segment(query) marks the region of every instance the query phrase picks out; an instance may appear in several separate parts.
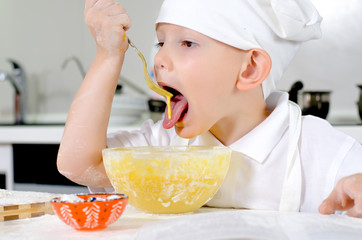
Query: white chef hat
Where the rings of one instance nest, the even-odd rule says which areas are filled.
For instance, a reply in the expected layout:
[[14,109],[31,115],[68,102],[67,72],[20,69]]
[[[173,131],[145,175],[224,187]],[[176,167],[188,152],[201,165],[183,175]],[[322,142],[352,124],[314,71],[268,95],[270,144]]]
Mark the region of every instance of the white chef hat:
[[322,19],[316,9],[309,0],[227,0],[223,1],[217,0],[164,0],[156,24],[161,23],[169,23],[185,27],[194,30],[219,41],[240,49],[247,50],[254,48],[259,48],[263,49],[270,55],[272,62],[272,67],[270,73],[262,84],[265,99],[275,88],[275,84],[282,76],[286,68],[298,50],[301,42],[321,37],[320,24]]

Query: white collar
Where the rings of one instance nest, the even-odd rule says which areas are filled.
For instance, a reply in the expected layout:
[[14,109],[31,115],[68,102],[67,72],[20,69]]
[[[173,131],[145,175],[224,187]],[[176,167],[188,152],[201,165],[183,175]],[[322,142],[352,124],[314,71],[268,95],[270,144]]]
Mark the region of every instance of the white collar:
[[[245,155],[261,164],[265,161],[274,148],[279,142],[287,129],[289,116],[288,107],[288,93],[276,91],[271,93],[266,100],[268,110],[273,112],[260,124],[246,135],[230,145],[229,146],[233,151],[240,152]],[[191,144],[212,145],[223,145],[210,131],[190,141]]]
[[288,119],[289,114],[288,107],[288,95],[284,92],[274,91],[266,100],[268,111],[272,111],[270,115],[260,124],[246,135],[229,146],[233,151],[241,152],[242,153],[262,164],[266,160],[268,156],[279,142],[284,134],[288,126]]

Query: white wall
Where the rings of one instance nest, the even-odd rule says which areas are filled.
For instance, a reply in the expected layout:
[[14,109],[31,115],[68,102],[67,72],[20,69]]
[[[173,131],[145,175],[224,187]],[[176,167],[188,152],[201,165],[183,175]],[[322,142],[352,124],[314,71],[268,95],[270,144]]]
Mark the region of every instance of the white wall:
[[[73,70],[74,65],[70,64],[66,70],[62,71],[61,66],[66,57],[73,54],[79,56],[82,60],[89,54],[84,46],[86,38],[85,29],[82,22],[82,1],[66,0],[68,1],[24,0],[2,0],[0,3],[0,27],[1,31],[0,44],[0,69],[11,71],[10,65],[5,61],[8,57],[20,62],[27,71],[28,83],[28,108],[29,112],[41,112],[64,111],[69,106],[70,100],[81,80],[79,73]],[[8,82],[2,82],[0,86],[1,96],[2,113],[12,112],[13,108],[12,96],[13,92]]]
[[[65,70],[60,69],[63,62],[69,55],[75,55],[79,57],[87,70],[94,56],[95,46],[83,19],[84,0],[0,0],[0,70],[11,71],[10,65],[5,61],[9,57],[19,61],[27,70],[28,82],[28,113],[66,113],[81,82],[82,78],[74,63],[70,62]],[[312,0],[316,5],[324,19],[323,26],[323,39],[305,44],[278,85],[280,89],[288,90],[295,80],[300,79],[304,82],[305,88],[311,90],[332,90],[331,112],[342,112],[350,115],[357,116],[356,102],[359,94],[356,84],[362,84],[362,27],[362,0]],[[153,23],[155,19],[162,0],[117,0],[125,6],[133,21],[133,26],[128,34],[135,43],[144,53],[147,59],[155,36]],[[133,51],[128,51],[122,74],[146,91],[140,61]],[[0,82],[0,121],[6,121],[7,116],[13,112],[12,89],[8,82]]]
[[[358,0],[312,0],[323,18],[322,27],[322,31],[323,35],[321,39],[308,42],[303,45],[296,57],[290,65],[287,71],[278,86],[282,89],[289,89],[293,82],[298,79],[303,80],[305,90],[332,90],[331,107],[328,119],[342,119],[348,121],[355,119],[359,120],[357,107],[356,103],[359,97],[359,90],[356,85],[362,83],[362,1]],[[341,114],[346,116],[340,116]]]

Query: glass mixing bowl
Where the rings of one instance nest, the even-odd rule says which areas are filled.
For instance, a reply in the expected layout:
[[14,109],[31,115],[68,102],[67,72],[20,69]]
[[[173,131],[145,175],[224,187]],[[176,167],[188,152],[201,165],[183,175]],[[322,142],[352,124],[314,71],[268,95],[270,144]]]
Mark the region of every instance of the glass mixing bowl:
[[224,179],[229,167],[231,152],[230,148],[219,146],[215,147],[203,146],[167,146],[163,147],[141,147],[119,148],[108,148],[103,150],[103,161],[108,176],[113,186],[117,192],[126,193],[129,197],[129,203],[138,209],[146,212],[155,213],[181,213],[194,211],[203,205],[216,193]]

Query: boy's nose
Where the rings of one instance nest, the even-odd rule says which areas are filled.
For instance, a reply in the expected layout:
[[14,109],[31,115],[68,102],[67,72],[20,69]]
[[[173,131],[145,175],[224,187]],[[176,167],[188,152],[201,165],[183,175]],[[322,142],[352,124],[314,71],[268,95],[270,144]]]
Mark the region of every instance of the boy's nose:
[[160,67],[166,70],[167,70],[167,67],[165,65],[161,64]]
[[167,52],[165,48],[164,50],[164,47],[162,47],[155,56],[154,61],[154,65],[156,73],[158,71],[170,71],[172,68],[172,62],[169,56],[170,55],[165,52]]

